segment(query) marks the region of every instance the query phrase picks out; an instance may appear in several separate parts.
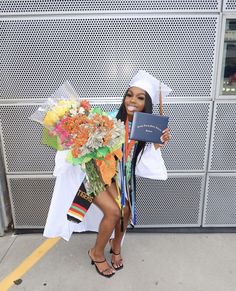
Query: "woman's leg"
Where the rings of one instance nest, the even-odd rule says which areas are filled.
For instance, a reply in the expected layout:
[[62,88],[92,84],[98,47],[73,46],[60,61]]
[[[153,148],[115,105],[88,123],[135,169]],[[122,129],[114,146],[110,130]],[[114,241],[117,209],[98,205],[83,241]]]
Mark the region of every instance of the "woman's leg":
[[[130,208],[127,201],[126,200],[126,205],[124,208],[124,216],[123,227],[123,231],[121,231],[121,229],[120,220],[117,221],[115,228],[115,234],[114,238],[111,242],[112,252],[113,250],[112,259],[112,260],[114,268],[117,268],[122,266],[123,265],[122,261],[121,252],[121,243],[126,230],[129,222],[131,213]],[[108,189],[108,190],[113,196],[115,199],[117,196],[116,186],[114,182]]]
[[[94,202],[102,211],[104,215],[99,227],[99,230],[95,244],[95,246],[91,249],[89,254],[94,261],[104,261],[104,250],[107,243],[117,223],[120,219],[120,211],[118,206],[111,195],[108,191],[104,191],[94,198]],[[105,261],[104,263],[96,264],[99,270],[106,275],[108,275],[114,272],[113,268]],[[103,270],[107,270],[104,273]]]
[[130,218],[130,214],[131,214],[129,206],[128,207],[127,203],[124,209],[124,220],[123,225],[124,223],[123,231],[121,231],[121,229],[120,222],[117,223],[115,227],[115,234],[114,238],[111,242],[112,251],[113,251],[111,260],[113,264],[114,268],[118,268],[122,266],[123,266],[123,264],[121,254],[121,243],[127,228]]

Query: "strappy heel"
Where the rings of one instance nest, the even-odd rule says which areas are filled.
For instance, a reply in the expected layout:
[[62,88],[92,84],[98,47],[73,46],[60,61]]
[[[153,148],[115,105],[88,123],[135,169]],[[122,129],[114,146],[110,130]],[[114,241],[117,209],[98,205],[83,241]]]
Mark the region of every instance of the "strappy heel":
[[90,251],[89,249],[88,253],[88,257],[89,256],[91,261],[91,265],[94,265],[97,271],[100,275],[105,277],[108,278],[112,277],[115,273],[107,274],[104,273],[110,269],[111,268],[107,268],[101,271],[98,268],[96,264],[102,263],[106,262],[106,259],[105,259],[101,261],[95,261],[91,258]]
[[[122,261],[122,265],[118,267],[116,267],[114,263],[111,261],[112,267],[117,271],[123,269],[124,266],[123,263]],[[111,247],[110,250],[110,254],[112,254],[116,256],[120,255],[120,253],[115,253],[112,248],[112,239],[110,239],[109,242]]]

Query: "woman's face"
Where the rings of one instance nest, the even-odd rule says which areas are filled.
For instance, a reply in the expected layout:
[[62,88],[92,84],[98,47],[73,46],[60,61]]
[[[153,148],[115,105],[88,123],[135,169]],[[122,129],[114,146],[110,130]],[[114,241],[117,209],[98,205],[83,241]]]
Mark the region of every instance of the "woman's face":
[[134,112],[141,112],[144,110],[145,102],[145,92],[143,89],[136,87],[132,87],[130,88],[129,88],[125,97],[124,104],[126,109],[127,115],[129,120],[132,121]]

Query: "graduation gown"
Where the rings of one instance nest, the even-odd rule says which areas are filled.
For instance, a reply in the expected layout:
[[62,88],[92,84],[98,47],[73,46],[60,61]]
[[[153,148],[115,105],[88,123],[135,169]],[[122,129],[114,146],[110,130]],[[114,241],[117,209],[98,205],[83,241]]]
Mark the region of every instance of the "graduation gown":
[[[70,207],[79,188],[85,177],[85,174],[80,166],[74,166],[66,161],[67,151],[57,151],[55,158],[55,166],[53,174],[56,178],[56,180],[51,202],[45,227],[43,235],[48,238],[57,237],[61,237],[68,242],[73,232],[77,232],[92,231],[97,232],[103,215],[101,211],[96,205],[92,204],[85,216],[83,221],[79,224],[72,221],[67,220],[67,212]],[[147,144],[141,157],[141,159],[137,158],[137,162],[135,170],[135,175],[147,178],[161,180],[167,180],[167,175],[166,168],[162,157],[160,149],[155,149],[153,144]]]

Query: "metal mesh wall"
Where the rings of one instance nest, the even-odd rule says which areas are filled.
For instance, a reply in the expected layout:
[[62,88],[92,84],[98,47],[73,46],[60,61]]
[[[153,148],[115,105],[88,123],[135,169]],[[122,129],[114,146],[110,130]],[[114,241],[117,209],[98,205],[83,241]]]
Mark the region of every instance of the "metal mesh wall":
[[236,174],[212,174],[214,173],[208,175],[206,193],[206,197],[203,222],[203,226],[236,226]]
[[48,211],[53,191],[55,180],[55,178],[50,176],[23,176],[8,176],[8,182],[11,200],[13,208],[13,219],[15,228],[42,228],[45,224]]
[[223,0],[224,4],[223,2],[223,11],[228,12],[233,11],[231,12],[236,11],[236,1],[234,0]]
[[6,0],[4,1],[0,1],[1,9],[4,13],[23,12],[44,12],[81,11],[127,11],[128,10],[141,11],[145,10],[154,11],[218,11],[220,7],[220,0],[196,0],[198,1],[190,0],[146,0],[142,1],[138,0],[126,0],[86,1],[85,0],[79,1],[70,1],[48,0],[35,1],[31,0],[25,1],[18,1]]
[[[204,176],[200,175],[187,176],[185,175],[174,175],[172,174],[167,181],[157,181],[141,178],[137,178],[137,227],[187,226],[199,226],[201,220],[202,198],[203,194]],[[9,175],[8,180],[13,208],[13,217],[15,228],[42,228],[45,223],[53,189],[54,183],[54,178],[49,176],[15,176]]]
[[28,119],[28,118],[39,106],[17,105],[13,105],[11,106],[5,106],[1,107],[1,124],[3,148],[4,157],[5,157],[6,172],[18,173],[31,172],[52,172],[54,165],[54,150],[42,144],[41,140],[42,130],[42,126],[39,124]]
[[[164,106],[165,114],[169,115],[172,138],[168,146],[162,151],[169,173],[169,179],[165,181],[154,181],[142,178],[137,178],[137,211],[138,227],[151,227],[200,226],[204,207],[203,226],[235,226],[235,177],[235,101],[216,101],[213,112],[212,104],[215,97],[216,77],[215,68],[218,61],[218,37],[222,19],[219,14],[223,2],[223,11],[230,12],[235,11],[235,1],[172,0],[150,1],[127,0],[121,1],[32,1],[1,1],[1,68],[0,91],[0,130],[15,228],[40,228],[44,226],[54,184],[54,177],[50,176],[54,165],[54,150],[41,144],[41,126],[28,119],[42,101],[51,95],[65,80],[70,80],[81,97],[90,99],[94,106],[98,104],[104,111],[112,111],[118,108],[130,78],[139,69],[146,70],[169,85],[173,91]],[[206,192],[204,194],[205,178],[207,174]],[[154,107],[154,112],[158,113],[158,108]]]
[[211,148],[209,164],[209,171],[221,171],[219,172],[228,171],[236,171],[236,131],[235,127],[236,123],[236,102],[232,101],[226,102],[215,102],[214,115],[213,128],[212,133]]
[[157,18],[144,16],[138,18],[130,15],[130,18],[84,19],[33,19],[3,20],[1,29],[2,33],[1,60],[2,72],[0,97],[4,100],[11,99],[46,98],[59,87],[68,78],[84,98],[110,98],[119,97],[127,87],[127,82],[136,70],[141,68],[146,70],[167,83],[173,90],[173,96],[185,98],[196,97],[212,97],[212,90],[215,64],[214,64],[218,23],[218,15],[213,15],[177,17],[170,16]]
[[[169,171],[184,171],[191,172],[204,171],[206,168],[208,151],[209,137],[209,133],[212,111],[211,102],[190,102],[186,103],[170,103],[164,105],[164,111],[166,115],[170,116],[169,126],[171,129],[172,138],[167,147],[163,148],[163,157],[166,162],[166,165]],[[157,109],[153,111],[158,114],[158,110]]]
[[204,191],[204,175],[195,175],[191,176],[183,175],[177,175],[171,174],[167,180],[168,181],[160,181],[147,179],[138,177],[137,182],[137,222],[138,226],[146,227],[191,226],[200,226],[201,221],[202,203],[202,199]]

